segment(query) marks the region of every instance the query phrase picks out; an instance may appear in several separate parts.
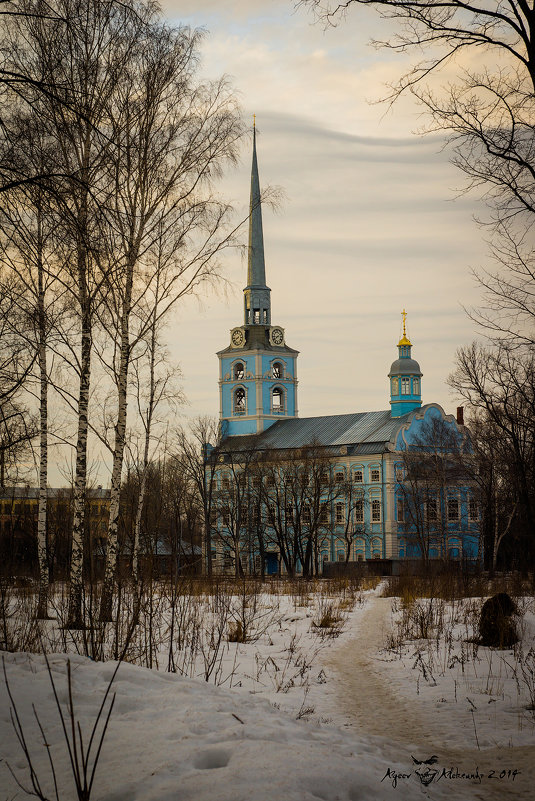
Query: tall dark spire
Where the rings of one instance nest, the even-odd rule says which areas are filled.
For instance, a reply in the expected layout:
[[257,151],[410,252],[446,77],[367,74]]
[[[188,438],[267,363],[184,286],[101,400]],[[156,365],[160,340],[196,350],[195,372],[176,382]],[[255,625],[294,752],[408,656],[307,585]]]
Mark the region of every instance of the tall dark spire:
[[270,325],[271,320],[270,299],[270,289],[266,286],[264,252],[261,199],[256,148],[256,128],[254,124],[253,131],[253,150],[251,180],[249,227],[248,269],[247,274],[247,285],[244,291],[245,299],[245,325]]

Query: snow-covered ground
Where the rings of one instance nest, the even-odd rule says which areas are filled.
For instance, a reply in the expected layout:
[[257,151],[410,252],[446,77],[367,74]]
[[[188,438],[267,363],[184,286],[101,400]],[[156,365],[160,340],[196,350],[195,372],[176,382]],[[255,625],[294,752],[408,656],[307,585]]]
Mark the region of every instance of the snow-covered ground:
[[[210,669],[210,649],[183,649],[172,652],[177,673],[168,673],[169,651],[163,644],[155,658],[159,671],[121,663],[112,689],[116,696],[91,798],[103,801],[236,801],[334,799],[432,798],[479,799],[534,798],[535,781],[535,727],[526,684],[519,675],[517,654],[478,648],[467,642],[474,634],[466,629],[462,603],[442,609],[453,621],[444,627],[445,637],[409,641],[389,634],[404,613],[398,600],[380,597],[380,588],[344,598],[335,610],[344,617],[342,632],[334,638],[332,628],[317,625],[329,610],[329,599],[321,596],[265,595],[253,602],[258,605],[250,631],[252,642],[234,643],[223,640],[207,682],[202,679]],[[37,711],[56,769],[60,799],[76,799],[62,729],[43,655],[5,653],[4,658],[9,685],[46,799],[55,799],[47,752],[31,706]],[[70,656],[75,716],[81,723],[85,744],[116,662],[99,663],[75,654]],[[25,797],[6,765],[24,785],[29,785],[29,772],[11,723],[10,703],[5,685],[0,688],[0,801]],[[65,654],[50,655],[51,673],[64,711],[68,701]],[[522,625],[522,650],[526,655],[534,641],[535,615],[528,599]],[[198,600],[198,614],[209,614]]]

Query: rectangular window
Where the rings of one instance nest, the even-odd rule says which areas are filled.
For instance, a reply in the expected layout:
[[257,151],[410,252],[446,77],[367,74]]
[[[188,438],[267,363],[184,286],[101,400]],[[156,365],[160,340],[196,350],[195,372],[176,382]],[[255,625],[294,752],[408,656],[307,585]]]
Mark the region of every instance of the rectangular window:
[[413,394],[417,395],[420,394],[420,387],[419,378],[414,376],[413,381]]
[[325,525],[329,522],[328,506],[327,502],[324,502],[321,507],[320,516],[320,523]]
[[344,521],[344,504],[341,502],[337,502],[335,508],[335,520],[337,524],[342,524]]
[[455,521],[459,519],[459,499],[456,497],[448,497],[447,504],[447,515],[448,521]]
[[468,518],[471,522],[479,520],[479,513],[477,501],[471,496],[469,497],[468,512]]
[[255,324],[259,324],[260,322],[260,309],[254,309],[253,314],[253,323]]
[[404,474],[403,467],[399,466],[395,466],[395,475],[396,481],[401,482],[404,478]]
[[410,395],[410,378],[406,377],[402,377],[401,380],[401,394],[404,395]]
[[362,469],[358,469],[354,471],[353,475],[353,479],[354,483],[363,483],[363,471]]
[[275,485],[275,479],[273,475],[268,475],[266,481],[267,487],[269,488],[273,488]]
[[287,504],[286,509],[286,518],[288,522],[292,522],[293,518],[293,508],[292,504]]
[[342,471],[337,471],[335,474],[335,482],[340,484],[344,482],[344,472]]
[[355,523],[362,523],[364,520],[364,500],[357,500],[355,507]]
[[340,562],[344,562],[345,560],[345,554],[343,550],[338,550],[337,553],[337,561]]
[[308,524],[310,524],[311,521],[310,508],[308,505],[304,505],[302,509],[302,517],[303,523]]
[[375,468],[371,470],[371,481],[374,482],[379,482],[380,480],[380,469]]
[[397,498],[396,507],[396,518],[398,523],[403,523],[405,519],[405,506],[403,498]]
[[330,477],[328,472],[323,472],[320,477],[320,481],[323,486],[327,486],[329,483]]
[[428,499],[426,507],[427,517],[428,522],[436,522],[438,518],[437,500],[436,498]]
[[381,522],[381,504],[379,499],[373,499],[372,502],[372,514],[371,519],[373,523]]
[[391,394],[396,397],[399,393],[399,382],[397,377],[395,377],[391,379]]

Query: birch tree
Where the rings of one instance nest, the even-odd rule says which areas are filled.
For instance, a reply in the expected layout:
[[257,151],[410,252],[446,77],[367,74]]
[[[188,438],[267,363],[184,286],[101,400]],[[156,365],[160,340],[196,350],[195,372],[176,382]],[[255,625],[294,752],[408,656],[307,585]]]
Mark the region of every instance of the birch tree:
[[[12,297],[17,306],[18,319],[25,322],[17,333],[22,336],[36,369],[31,382],[37,381],[37,391],[28,386],[28,391],[37,397],[39,406],[39,491],[37,533],[37,549],[39,569],[39,595],[37,617],[47,618],[48,587],[50,566],[47,543],[48,407],[49,376],[47,363],[49,341],[60,301],[53,263],[53,234],[55,223],[45,187],[39,184],[27,183],[8,193],[4,193],[2,210],[0,214],[0,230],[3,235],[1,249],[4,265],[16,278],[21,291]],[[32,129],[31,121],[25,116],[11,121],[11,140],[18,142],[17,157],[20,162],[28,164],[30,170],[43,174],[51,160],[43,137],[38,130]]]
[[[110,238],[106,230],[109,193],[110,127],[109,119],[110,97],[115,91],[130,54],[130,47],[143,28],[140,6],[133,2],[117,4],[86,0],[56,0],[53,19],[36,16],[17,17],[19,39],[24,44],[13,56],[27,72],[29,68],[55,90],[33,107],[40,124],[54,143],[57,151],[57,172],[65,177],[58,194],[61,205],[61,214],[58,219],[58,257],[62,260],[64,285],[78,318],[79,338],[76,347],[70,337],[65,343],[65,354],[78,379],[76,453],[69,609],[69,626],[83,626],[82,598],[84,518],[87,466],[87,441],[95,306],[100,300],[103,281],[114,267],[113,255],[107,248]],[[64,102],[56,102],[55,96],[60,91]]]
[[[103,321],[114,343],[113,359],[108,365],[117,388],[117,414],[114,430],[113,456],[106,564],[100,616],[102,621],[111,620],[113,585],[117,558],[119,505],[126,430],[129,365],[136,347],[155,320],[143,318],[140,308],[154,279],[146,254],[159,241],[169,239],[168,251],[173,263],[164,276],[160,273],[158,321],[162,319],[180,298],[196,290],[201,283],[215,277],[217,270],[216,254],[229,240],[224,228],[229,207],[214,195],[212,184],[225,163],[234,161],[242,130],[235,101],[225,80],[203,85],[197,77],[199,34],[154,23],[146,28],[143,42],[131,54],[132,58],[123,73],[118,91],[111,99],[110,113],[116,155],[113,165],[114,189],[111,210],[117,233],[114,245],[120,255],[119,267],[109,283],[107,314]],[[132,316],[137,317],[137,331],[132,330]]]

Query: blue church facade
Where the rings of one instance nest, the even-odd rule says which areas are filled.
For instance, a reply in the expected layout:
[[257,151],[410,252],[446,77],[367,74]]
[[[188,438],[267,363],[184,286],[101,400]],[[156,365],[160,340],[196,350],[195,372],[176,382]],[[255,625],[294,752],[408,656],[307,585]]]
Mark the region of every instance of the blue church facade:
[[[247,285],[244,290],[244,323],[231,329],[229,345],[218,352],[221,442],[209,457],[217,466],[212,476],[215,495],[220,501],[211,540],[212,559],[215,569],[227,572],[258,572],[260,560],[266,573],[302,571],[304,562],[318,574],[325,562],[422,559],[478,560],[479,556],[479,531],[478,510],[462,460],[469,456],[471,442],[462,421],[446,413],[437,403],[422,404],[422,371],[413,357],[403,312],[403,333],[397,345],[398,353],[388,372],[391,409],[299,419],[297,400],[297,351],[286,344],[284,328],[271,320],[271,291],[266,284],[260,190],[254,134],[251,183]],[[310,448],[321,455],[323,489],[312,498],[312,490],[282,494],[286,466],[302,458],[304,465],[310,465]],[[303,539],[307,544],[297,553],[286,553],[281,531],[293,531],[293,540]],[[254,453],[256,464],[270,465],[268,474],[249,469]],[[256,508],[254,526],[250,507]],[[231,495],[237,510],[230,509]],[[310,476],[303,483],[312,484]]]

